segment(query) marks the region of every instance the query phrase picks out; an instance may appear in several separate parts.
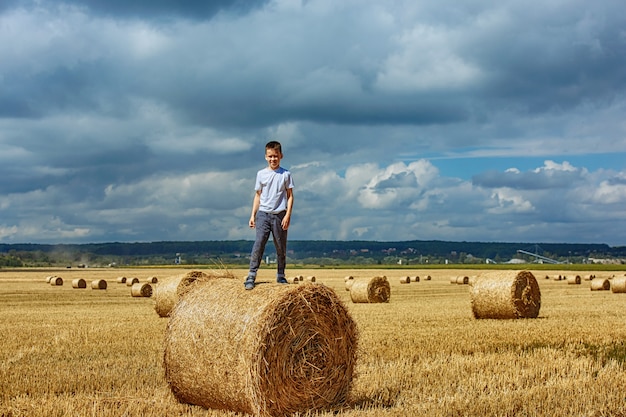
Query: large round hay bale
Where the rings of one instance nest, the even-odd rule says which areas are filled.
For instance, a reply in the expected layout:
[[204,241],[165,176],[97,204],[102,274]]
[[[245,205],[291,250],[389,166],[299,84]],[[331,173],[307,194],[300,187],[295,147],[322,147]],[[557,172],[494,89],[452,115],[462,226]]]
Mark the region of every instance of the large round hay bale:
[[469,284],[470,279],[469,276],[457,276],[456,279],[456,283],[461,285],[465,285]]
[[164,355],[165,377],[175,397],[181,402],[258,416],[282,416],[341,405],[346,402],[355,369],[358,336],[356,325],[338,296],[328,286],[308,284],[295,285],[258,284],[253,291],[246,291],[240,281],[219,279],[196,284],[184,295],[173,309],[166,329]]
[[133,278],[127,278],[126,281],[126,285],[130,287],[135,284],[140,282],[139,278],[135,277],[131,277]]
[[571,275],[566,277],[567,283],[569,285],[580,285],[581,283],[581,276],[579,275]]
[[626,293],[626,276],[620,276],[622,277],[617,277],[612,280],[611,287],[611,291],[614,293]]
[[121,277],[117,277],[116,282],[121,284],[125,284],[127,280],[127,278],[123,276],[119,276]]
[[499,319],[534,318],[538,317],[541,301],[541,296],[538,284],[533,274],[528,271],[496,271],[482,274],[472,281],[470,288],[471,304],[474,317],[478,319],[486,318]]
[[131,296],[134,297],[151,297],[153,292],[153,289],[150,283],[145,282],[143,283],[137,283],[131,286]]
[[611,286],[610,281],[606,278],[596,278],[590,281],[590,288],[592,291],[609,290],[610,290]]
[[188,291],[191,285],[198,280],[202,281],[214,278],[234,278],[233,274],[226,271],[221,272],[221,276],[214,273],[208,274],[202,271],[190,271],[186,273],[161,279],[156,287],[155,294],[155,310],[160,317],[167,317],[178,301],[179,297]]
[[53,286],[62,286],[63,284],[63,280],[62,278],[57,276],[53,276],[50,280],[50,284]]
[[107,281],[103,279],[97,279],[92,281],[91,286],[92,289],[101,290],[106,290],[107,288]]
[[87,287],[86,281],[82,278],[72,279],[72,288],[78,289],[82,289]]
[[377,276],[367,280],[354,280],[350,288],[350,295],[353,303],[382,303],[389,302],[390,296],[390,285],[386,277],[387,276]]

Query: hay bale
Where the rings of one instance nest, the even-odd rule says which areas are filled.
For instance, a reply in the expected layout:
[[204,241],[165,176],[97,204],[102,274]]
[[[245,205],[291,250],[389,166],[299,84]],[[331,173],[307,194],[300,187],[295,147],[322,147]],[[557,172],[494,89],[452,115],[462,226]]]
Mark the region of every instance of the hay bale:
[[354,281],[350,288],[350,295],[353,303],[382,303],[389,302],[390,294],[390,285],[386,277],[387,276],[377,276],[367,280],[354,280]]
[[449,280],[451,284],[457,284],[457,277],[455,276],[450,277],[450,280]]
[[476,319],[488,318],[497,319],[536,318],[540,312],[541,296],[538,284],[533,274],[528,271],[496,271],[482,274],[475,279],[470,287],[471,303],[473,314]]
[[128,278],[126,281],[126,285],[130,287],[135,284],[140,282],[139,278],[135,277],[131,278]]
[[299,284],[300,280],[299,281],[299,276],[297,276],[290,278],[288,281],[289,283],[294,284]]
[[456,283],[462,285],[468,285],[470,280],[469,276],[457,276],[456,279]]
[[304,276],[300,275],[299,276],[299,281],[304,281]]
[[345,278],[344,276],[344,281],[352,280],[355,278],[352,276],[346,276]]
[[350,280],[346,280],[345,283],[345,289],[346,291],[350,291],[351,288],[355,281],[356,280],[352,279]]
[[107,288],[107,281],[103,279],[97,279],[92,281],[91,286],[92,289],[101,290],[106,290]]
[[588,274],[590,275],[585,275],[584,280],[586,281],[590,281],[594,279],[595,277],[595,275],[593,274]]
[[432,279],[430,275],[427,275],[425,279],[426,281],[430,281]]
[[408,284],[412,281],[411,280],[410,276],[408,276],[400,278],[400,283],[403,284]]
[[593,291],[610,290],[611,286],[610,281],[606,278],[596,278],[592,280],[591,279],[590,286],[591,291]]
[[568,286],[569,285],[580,285],[581,283],[581,276],[579,275],[575,275],[577,276],[567,276],[566,278]]
[[626,293],[626,276],[621,276],[623,277],[618,277],[614,278],[611,284],[611,291],[614,293]]
[[419,276],[415,276],[412,280],[414,282],[420,282],[420,278]]
[[179,297],[188,291],[192,284],[196,281],[203,281],[216,278],[225,278],[234,279],[233,274],[227,271],[223,271],[218,274],[214,272],[210,274],[200,271],[191,271],[184,274],[164,278],[157,284],[155,292],[155,310],[160,317],[167,317],[178,301]]
[[78,289],[82,289],[87,287],[86,282],[84,279],[80,278],[76,279],[73,279],[72,282],[72,288]]
[[307,276],[305,280],[307,282],[313,283],[316,282],[316,277],[314,276]]
[[52,279],[53,278],[56,276],[52,275],[51,276],[47,276],[46,279],[46,283],[50,284],[50,282]]
[[560,275],[554,275],[553,278],[554,281],[560,281],[564,278]]
[[252,291],[246,291],[238,280],[211,280],[195,285],[183,296],[173,310],[166,329],[164,356],[165,377],[174,395],[180,402],[258,416],[283,416],[342,405],[346,402],[355,369],[358,337],[356,325],[338,296],[326,285],[259,285]]
[[117,277],[116,282],[121,284],[125,284],[127,280],[127,278],[123,276],[119,277]]
[[131,286],[131,296],[134,297],[151,297],[153,292],[153,289],[150,283],[144,282],[146,283],[137,283]]
[[150,283],[154,284],[158,283],[158,278],[155,276],[151,276],[153,277],[148,277],[146,280],[147,283]]
[[62,286],[63,284],[63,280],[62,278],[57,276],[52,276],[49,282],[52,286]]

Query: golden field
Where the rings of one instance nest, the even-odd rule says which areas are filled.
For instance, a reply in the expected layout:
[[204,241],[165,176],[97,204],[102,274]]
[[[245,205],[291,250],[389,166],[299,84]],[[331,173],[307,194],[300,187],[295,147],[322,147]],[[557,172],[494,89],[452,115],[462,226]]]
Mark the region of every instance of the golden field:
[[[431,269],[427,270],[321,269],[288,271],[294,275],[315,276],[317,282],[330,286],[345,303],[360,331],[357,370],[349,404],[341,409],[311,414],[322,416],[626,416],[626,294],[590,290],[590,282],[583,280],[580,286],[545,278],[546,274],[620,276],[625,271],[533,271],[542,292],[539,318],[515,320],[474,320],[472,313],[468,286],[449,283],[453,275],[479,276],[480,270]],[[78,269],[0,271],[0,416],[234,416],[238,414],[177,403],[164,379],[163,342],[167,319],[156,315],[154,298],[136,298],[130,296],[130,287],[116,283],[116,277],[160,278],[180,274],[193,269]],[[382,304],[353,304],[343,282],[346,275],[365,278],[386,274],[391,284],[391,302]],[[50,286],[44,278],[54,274],[63,278],[64,286]],[[92,290],[90,283],[96,279],[106,279],[107,290]],[[273,269],[261,269],[258,281],[273,281]],[[400,285],[400,277],[420,275],[420,282]],[[72,289],[72,279],[85,278],[87,289]],[[232,270],[236,277],[245,277],[246,270]]]

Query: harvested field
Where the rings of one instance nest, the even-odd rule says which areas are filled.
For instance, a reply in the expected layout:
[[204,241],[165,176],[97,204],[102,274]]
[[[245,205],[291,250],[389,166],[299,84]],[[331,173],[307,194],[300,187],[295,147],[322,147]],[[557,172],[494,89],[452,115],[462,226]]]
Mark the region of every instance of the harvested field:
[[[479,270],[447,269],[294,269],[289,275],[317,276],[316,284],[330,287],[345,305],[358,328],[359,336],[355,376],[346,404],[337,410],[299,414],[312,417],[491,416],[625,416],[626,326],[621,324],[626,313],[626,294],[609,291],[590,291],[587,285],[571,285],[544,277],[553,274],[610,276],[606,271],[532,270],[541,291],[541,310],[534,320],[512,320],[474,319],[471,306],[470,285],[450,285],[450,276],[481,276]],[[166,380],[163,359],[166,329],[170,319],[155,315],[155,298],[131,298],[126,285],[110,285],[106,291],[76,291],[71,285],[55,286],[45,283],[45,276],[60,275],[69,283],[78,278],[115,282],[118,275],[171,277],[189,272],[183,269],[95,269],[85,270],[0,270],[0,396],[0,416],[80,415],[121,416],[246,417],[242,414],[178,403]],[[387,303],[352,303],[344,277],[353,276],[352,282],[376,276],[388,276],[392,295]],[[274,285],[275,271],[261,268],[256,282]],[[397,278],[403,275],[429,277],[418,284],[402,285]],[[243,277],[247,271],[233,269],[234,276]],[[624,276],[624,270],[615,272],[615,278]],[[300,289],[300,285],[287,287],[291,290]]]

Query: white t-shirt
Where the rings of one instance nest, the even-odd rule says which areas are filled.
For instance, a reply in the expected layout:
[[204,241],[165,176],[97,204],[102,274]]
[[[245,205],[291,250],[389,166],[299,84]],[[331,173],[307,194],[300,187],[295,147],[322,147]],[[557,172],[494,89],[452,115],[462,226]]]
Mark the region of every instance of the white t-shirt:
[[295,188],[290,171],[281,167],[276,170],[272,170],[267,167],[257,172],[255,187],[255,191],[261,190],[259,210],[266,212],[275,214],[286,210],[287,206],[287,189]]

